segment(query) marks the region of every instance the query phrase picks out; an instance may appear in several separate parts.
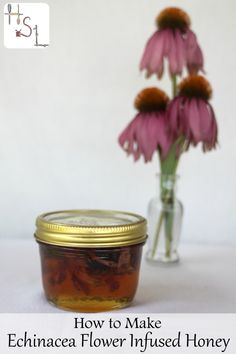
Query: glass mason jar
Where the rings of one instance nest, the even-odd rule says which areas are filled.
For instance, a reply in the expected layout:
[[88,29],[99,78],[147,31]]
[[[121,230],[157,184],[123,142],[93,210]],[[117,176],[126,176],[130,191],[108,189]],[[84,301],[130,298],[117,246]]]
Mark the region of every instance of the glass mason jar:
[[128,306],[133,300],[138,284],[140,264],[143,245],[146,239],[146,220],[138,215],[124,212],[93,210],[74,210],[70,211],[62,211],[43,214],[37,218],[35,237],[39,245],[40,252],[43,284],[45,294],[48,301],[60,308],[82,312],[95,312],[111,310]]
[[179,259],[177,249],[181,230],[183,214],[183,207],[181,202],[176,197],[176,185],[178,176],[174,175],[167,175],[159,174],[158,177],[160,188],[160,195],[151,199],[148,206],[148,251],[146,257],[150,262],[169,263],[177,262]]

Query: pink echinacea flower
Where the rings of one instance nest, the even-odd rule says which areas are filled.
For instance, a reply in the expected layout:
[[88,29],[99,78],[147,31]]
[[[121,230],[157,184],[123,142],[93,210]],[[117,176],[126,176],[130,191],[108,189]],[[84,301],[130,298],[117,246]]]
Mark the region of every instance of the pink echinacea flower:
[[212,94],[212,90],[208,81],[203,76],[192,75],[180,82],[178,94],[169,104],[167,112],[167,117],[169,129],[173,139],[183,136],[186,139],[187,143],[195,146],[202,141],[204,151],[210,150],[216,146],[217,142],[217,124],[213,108],[209,102]]
[[200,46],[198,45],[197,38],[193,31],[190,28],[190,18],[182,9],[171,7],[163,10],[156,19],[158,29],[150,38],[147,43],[141,60],[140,67],[141,70],[146,70],[148,78],[153,74],[157,74],[158,78],[162,77],[164,69],[164,59],[167,59],[169,66],[169,71],[171,75],[181,75],[185,66],[190,74],[196,74],[199,70],[203,70],[203,55]]
[[127,153],[128,155],[132,154],[135,161],[139,159],[141,155],[144,157],[145,162],[151,161],[153,154],[158,148],[162,159],[166,157],[172,142],[170,136],[168,136],[167,131],[166,109],[169,99],[167,95],[162,90],[155,88],[146,88],[137,95],[135,102],[135,106],[138,111],[135,117],[124,130],[119,137],[119,143]]

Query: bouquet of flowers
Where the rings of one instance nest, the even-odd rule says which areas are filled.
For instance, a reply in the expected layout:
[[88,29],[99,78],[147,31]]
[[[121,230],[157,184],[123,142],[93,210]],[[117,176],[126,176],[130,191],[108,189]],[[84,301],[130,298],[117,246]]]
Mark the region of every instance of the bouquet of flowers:
[[142,155],[146,163],[151,161],[156,150],[160,159],[160,172],[161,206],[157,207],[154,200],[149,206],[149,239],[150,239],[148,256],[149,260],[174,261],[178,259],[176,247],[181,225],[181,219],[183,211],[181,204],[175,199],[175,190],[176,174],[178,163],[183,153],[189,150],[190,146],[196,146],[201,142],[204,153],[216,147],[217,141],[217,125],[215,115],[210,102],[212,91],[210,84],[204,76],[204,64],[203,55],[196,36],[191,29],[191,22],[188,14],[179,8],[171,7],[163,10],[158,16],[156,20],[157,29],[147,42],[140,64],[140,69],[146,71],[147,78],[154,74],[160,81],[164,72],[165,64],[167,64],[172,87],[173,96],[171,100],[164,91],[156,87],[145,88],[137,95],[134,105],[138,113],[119,136],[119,143],[127,153],[133,155],[136,162]]

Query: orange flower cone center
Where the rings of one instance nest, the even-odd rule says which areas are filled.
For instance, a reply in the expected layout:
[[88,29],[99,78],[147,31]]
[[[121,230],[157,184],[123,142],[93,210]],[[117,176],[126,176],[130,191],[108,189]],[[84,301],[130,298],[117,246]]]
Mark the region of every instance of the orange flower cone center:
[[179,95],[188,97],[189,98],[201,98],[205,100],[209,100],[211,98],[212,94],[212,89],[209,82],[203,77],[201,76],[193,75],[195,76],[190,76],[188,77],[180,83],[179,88]]
[[156,22],[159,29],[164,29],[169,28],[174,29],[178,29],[184,32],[188,28],[189,28],[191,23],[190,18],[186,12],[185,12],[181,9],[174,7],[170,7],[165,9],[160,13],[156,19]]
[[165,110],[167,105],[169,101],[169,97],[167,96],[165,92],[157,88],[153,87],[154,88],[147,88],[141,91],[137,96],[134,104],[136,109],[141,112],[149,112]]

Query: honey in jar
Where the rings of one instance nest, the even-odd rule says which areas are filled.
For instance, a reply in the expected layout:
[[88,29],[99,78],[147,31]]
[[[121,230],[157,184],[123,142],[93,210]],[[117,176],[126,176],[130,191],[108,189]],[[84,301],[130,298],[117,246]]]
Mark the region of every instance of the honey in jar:
[[36,223],[37,228],[35,235],[40,250],[43,285],[46,297],[49,302],[63,309],[84,312],[92,312],[107,311],[128,306],[133,300],[138,284],[142,247],[146,238],[146,220],[138,215],[124,212],[93,210],[72,210],[47,213],[38,217]]

